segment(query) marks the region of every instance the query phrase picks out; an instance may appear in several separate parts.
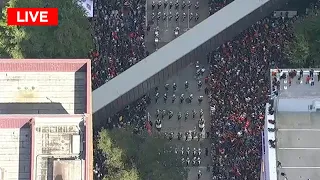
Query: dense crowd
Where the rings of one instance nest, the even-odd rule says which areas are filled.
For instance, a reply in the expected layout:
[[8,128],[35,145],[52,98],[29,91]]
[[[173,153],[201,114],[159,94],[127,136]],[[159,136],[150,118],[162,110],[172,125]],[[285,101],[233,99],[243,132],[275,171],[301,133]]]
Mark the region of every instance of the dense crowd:
[[277,19],[269,17],[259,21],[232,41],[224,44],[216,51],[210,54],[209,60],[211,64],[210,68],[211,72],[209,79],[210,88],[209,90],[210,106],[214,108],[212,115],[212,156],[215,169],[214,176],[218,179],[259,179],[260,174],[261,156],[261,132],[263,128],[265,113],[265,104],[268,100],[270,83],[269,74],[269,68],[271,64],[280,65],[285,58],[283,52],[285,43],[289,41],[292,37],[290,26],[292,20],[285,18],[281,18]]
[[[94,8],[95,15],[94,16],[93,21],[95,33],[95,39],[96,49],[89,53],[92,60],[93,60],[92,65],[92,79],[93,89],[95,89],[116,76],[141,60],[149,54],[145,46],[145,31],[147,28],[145,23],[146,21],[146,7],[145,9],[146,0],[139,0],[135,1],[131,0],[122,0],[120,1],[114,0],[109,2],[99,1],[95,1]],[[210,8],[209,11],[210,15],[216,12],[223,7],[234,0],[210,0],[209,3]]]
[[209,15],[211,15],[223,8],[223,7],[227,5],[233,1],[235,0],[209,0]]
[[[216,51],[209,55],[210,69],[211,74],[208,78],[209,84],[209,95],[211,110],[212,121],[211,127],[213,171],[213,179],[259,179],[260,175],[261,157],[261,133],[264,124],[265,110],[265,104],[269,100],[270,86],[269,71],[270,67],[282,67],[286,60],[284,49],[287,43],[292,41],[293,35],[292,26],[293,22],[304,18],[298,16],[291,19],[284,17],[277,18],[269,17],[259,21],[246,30],[233,40],[224,44]],[[288,76],[295,76],[298,72],[290,72]],[[273,87],[278,86],[277,81],[273,81]],[[312,5],[311,9],[317,6],[319,5]],[[311,78],[311,86],[314,81]],[[275,92],[276,88],[271,91]],[[310,74],[313,74],[311,69]]]
[[[289,19],[285,17],[276,19],[269,17],[259,21],[243,32],[232,41],[225,43],[217,50],[208,55],[210,75],[204,79],[207,85],[206,92],[209,98],[211,114],[211,135],[212,145],[211,152],[213,164],[213,179],[259,179],[261,156],[261,133],[264,123],[265,104],[270,93],[269,67],[281,66],[285,59],[283,51],[286,43],[292,39],[291,23],[296,19]],[[97,47],[90,55],[93,60],[93,89],[95,89],[130,67],[148,55],[144,45],[145,15],[144,0],[136,1],[128,0],[109,2],[97,1],[95,5],[96,11],[95,24],[96,34],[95,38]],[[146,96],[129,105],[122,111],[105,121],[104,128],[120,128],[127,125],[133,125],[137,131],[141,130],[146,127],[148,116],[146,109],[151,102],[150,97]],[[210,0],[210,15],[217,11],[233,0]],[[99,161],[105,159],[96,151],[95,158],[97,175],[106,174],[102,171]]]
[[130,67],[145,57],[146,55],[144,40],[145,18],[145,0],[127,0],[125,1],[96,1],[94,6],[96,13],[94,19],[95,36],[96,50],[89,55],[93,58],[92,66],[93,70],[92,71],[93,89],[95,89],[116,76]]

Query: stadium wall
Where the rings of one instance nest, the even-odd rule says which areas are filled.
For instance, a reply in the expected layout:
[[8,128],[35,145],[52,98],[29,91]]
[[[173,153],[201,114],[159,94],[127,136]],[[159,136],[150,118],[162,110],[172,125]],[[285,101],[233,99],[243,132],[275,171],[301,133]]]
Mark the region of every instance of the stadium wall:
[[[127,82],[125,82],[123,78],[116,78],[108,82],[93,92],[93,109],[95,125],[99,126],[99,123],[122,109],[127,105],[138,99],[142,96],[147,93],[155,87],[163,83],[168,79],[179,71],[183,69],[191,63],[197,61],[206,61],[206,55],[224,43],[233,39],[237,35],[249,27],[257,21],[265,17],[285,4],[289,0],[235,0],[235,1],[224,8],[184,34],[156,52],[152,54],[140,62],[140,66],[143,67],[143,63],[147,64],[149,62],[155,59],[156,55],[160,57],[171,53],[172,49],[175,50],[187,48],[180,44],[180,46],[176,45],[179,41],[189,43],[199,42],[196,38],[201,39],[204,35],[204,29],[212,29],[211,36],[206,39],[205,42],[200,42],[199,46],[182,55],[173,62],[158,72],[153,72],[153,75],[146,78],[141,76],[141,82],[131,87],[125,87]],[[129,75],[129,71],[138,71],[137,67],[139,63],[132,67],[118,76],[123,76],[127,73],[127,81],[133,78],[140,78]],[[245,15],[243,12],[237,14],[231,7],[235,8],[233,3],[237,4],[237,8],[249,9]],[[227,23],[224,21],[232,21],[229,26],[222,27],[222,30],[214,31]],[[213,16],[217,16],[222,17],[222,12],[225,19],[218,21]],[[122,83],[117,85],[114,81],[118,81],[122,79]],[[110,88],[117,89],[113,94],[111,90],[109,90]],[[229,18],[232,16],[237,16],[238,20],[234,20],[236,18]],[[203,27],[202,23],[207,23],[207,27]],[[127,90],[120,92],[122,88],[127,88]],[[253,3],[255,7],[253,11],[252,10]],[[179,38],[187,39],[183,41]],[[239,14],[243,16],[239,17],[238,18]],[[221,26],[218,28],[214,28],[214,27]],[[154,67],[148,67],[152,69]]]

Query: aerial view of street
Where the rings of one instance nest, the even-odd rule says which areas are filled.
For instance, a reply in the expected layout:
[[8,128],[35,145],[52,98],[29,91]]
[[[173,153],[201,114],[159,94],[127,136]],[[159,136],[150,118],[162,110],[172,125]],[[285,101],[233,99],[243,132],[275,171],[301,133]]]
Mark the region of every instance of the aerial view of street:
[[110,0],[83,0],[79,1],[63,0],[50,1],[40,0],[0,0],[1,13],[0,24],[0,134],[0,180],[81,180],[258,180],[320,180],[319,157],[320,144],[311,139],[319,134],[319,114],[320,108],[319,93],[320,37],[319,0]]

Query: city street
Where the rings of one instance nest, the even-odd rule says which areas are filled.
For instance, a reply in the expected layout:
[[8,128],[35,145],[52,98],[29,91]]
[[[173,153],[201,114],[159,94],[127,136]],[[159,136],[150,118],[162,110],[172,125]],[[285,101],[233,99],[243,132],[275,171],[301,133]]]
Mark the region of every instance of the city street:
[[[203,83],[202,88],[199,92],[197,85],[198,81],[195,77],[196,71],[195,64],[190,64],[187,68],[178,73],[167,81],[166,83],[159,87],[159,99],[157,103],[155,103],[155,91],[149,92],[152,99],[152,104],[148,107],[148,111],[150,115],[150,119],[154,125],[157,118],[156,113],[157,109],[169,111],[174,111],[174,116],[169,120],[167,115],[162,121],[162,128],[161,133],[168,132],[166,133],[175,132],[175,139],[177,139],[177,133],[180,132],[184,134],[186,131],[192,132],[195,128],[197,132],[200,132],[198,126],[198,122],[200,118],[199,112],[201,108],[204,112],[203,117],[206,122],[205,127],[202,133],[202,137],[200,141],[198,141],[197,137],[191,140],[191,135],[189,135],[188,141],[185,141],[184,135],[182,140],[174,140],[173,142],[176,146],[185,148],[190,147],[190,149],[196,148],[197,149],[201,148],[203,154],[201,158],[201,165],[198,167],[191,167],[189,173],[189,180],[195,180],[199,169],[200,169],[203,175],[203,178],[208,179],[211,177],[211,173],[206,171],[207,164],[211,164],[210,156],[204,156],[204,151],[206,147],[210,148],[210,144],[209,140],[205,139],[206,128],[210,126],[210,118],[209,111],[208,100],[204,92],[205,85],[203,76],[201,79]],[[187,97],[191,94],[193,94],[194,98],[192,102],[189,104],[185,102],[180,105],[179,98],[181,94],[185,94],[185,97]],[[173,89],[172,87],[173,83],[177,83],[177,89],[175,94],[177,98],[173,104],[172,101]],[[167,82],[170,86],[167,94],[168,98],[167,102],[165,104],[163,97],[166,92],[164,86]],[[203,102],[199,106],[198,99],[199,95],[204,97]],[[177,117],[178,112],[181,112],[183,116],[181,120],[178,120]],[[189,89],[185,91],[185,85],[186,80],[189,82]],[[189,112],[189,118],[185,121],[184,116],[187,111]],[[192,112],[194,109],[197,113],[196,116],[193,120],[192,116]]]
[[[200,1],[192,0],[190,1],[192,5],[188,9],[188,1],[185,1],[186,7],[182,9],[183,0],[173,1],[167,0],[168,4],[165,8],[163,4],[164,1],[156,0],[154,1],[155,5],[155,9],[152,9],[152,5],[153,1],[147,0],[146,11],[147,12],[146,17],[146,25],[150,26],[150,30],[147,34],[146,38],[146,42],[149,52],[154,52],[155,48],[155,36],[154,32],[157,27],[159,28],[159,42],[157,46],[158,49],[174,39],[175,35],[174,31],[178,26],[180,30],[178,35],[181,35],[189,29],[193,27],[208,17],[209,13],[208,6],[208,0]],[[176,1],[179,3],[179,7],[176,10],[175,5]],[[199,2],[199,7],[197,10],[195,7],[195,3]],[[199,18],[196,22],[195,18],[196,12],[199,16]],[[170,9],[169,3],[172,2],[174,6]],[[175,17],[178,12],[179,16],[177,22]],[[158,10],[158,2],[161,2],[161,6]],[[158,13],[160,13],[160,19],[157,21]],[[171,20],[169,18],[169,13],[173,16]],[[185,19],[182,18],[184,13],[186,17]],[[164,19],[164,14],[168,15]],[[191,19],[191,15],[193,18]],[[153,18],[151,17],[156,16]]]

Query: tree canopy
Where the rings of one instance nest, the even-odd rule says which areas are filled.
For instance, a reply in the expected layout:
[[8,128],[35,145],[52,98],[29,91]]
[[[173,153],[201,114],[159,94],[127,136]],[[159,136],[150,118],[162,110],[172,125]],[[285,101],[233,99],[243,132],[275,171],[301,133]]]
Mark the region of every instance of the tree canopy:
[[182,165],[180,157],[176,154],[171,152],[165,153],[164,150],[169,148],[170,145],[163,139],[155,138],[145,134],[134,135],[131,130],[125,129],[115,129],[113,130],[102,130],[99,134],[98,147],[107,158],[105,162],[106,171],[109,173],[104,177],[104,180],[112,180],[116,179],[123,180],[146,180],[150,179],[155,180],[161,180],[165,179],[176,180],[182,180],[187,178],[187,170]]
[[[3,9],[0,21],[0,53],[2,58],[85,58],[93,45],[91,33],[90,23],[88,19],[85,15],[84,9],[77,4],[75,0],[56,0],[52,1],[40,0],[9,0],[7,4]],[[59,25],[55,27],[15,26],[7,26],[6,21],[6,9],[9,7],[57,7],[59,10]]]
[[292,66],[299,67],[316,67],[320,66],[320,21],[319,10],[314,9],[307,15],[298,20],[293,24],[294,38],[292,42],[290,42],[286,49]]

